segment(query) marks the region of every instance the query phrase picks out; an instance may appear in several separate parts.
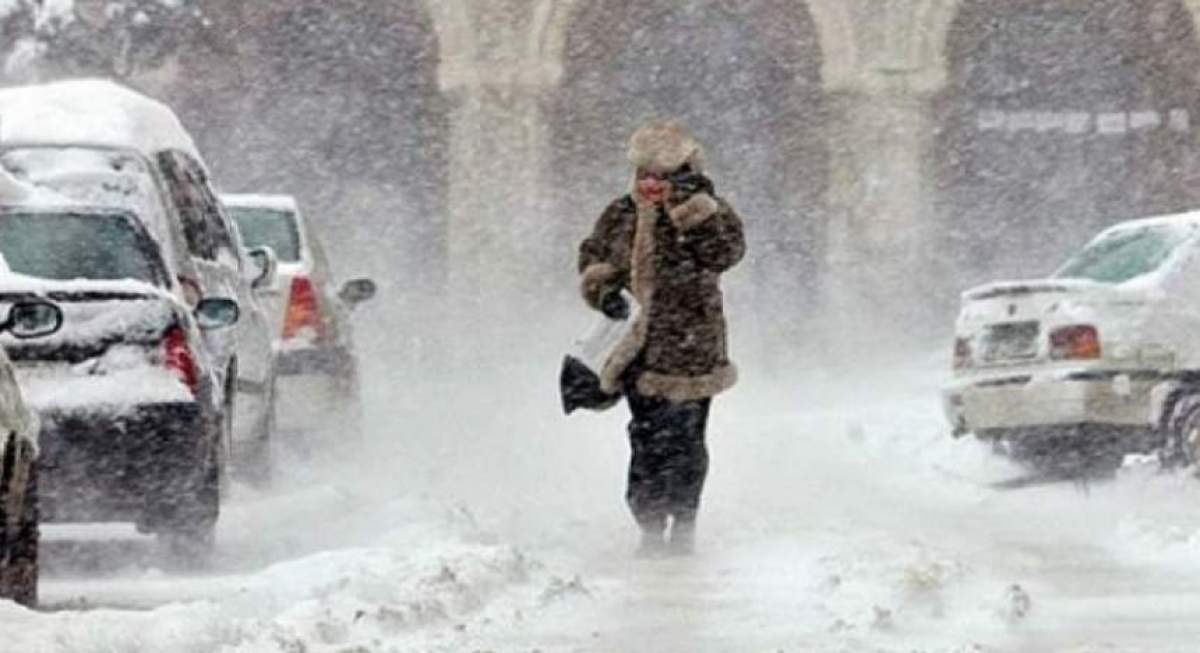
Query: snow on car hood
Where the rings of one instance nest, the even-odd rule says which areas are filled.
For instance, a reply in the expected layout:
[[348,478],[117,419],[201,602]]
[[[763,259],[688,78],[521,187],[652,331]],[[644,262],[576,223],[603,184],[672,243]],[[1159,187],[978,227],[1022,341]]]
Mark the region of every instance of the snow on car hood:
[[64,315],[63,327],[57,333],[31,341],[18,340],[7,334],[0,335],[0,342],[12,349],[33,345],[39,348],[66,345],[101,343],[116,339],[156,339],[171,321],[179,317],[183,309],[176,299],[166,291],[149,284],[134,280],[97,281],[91,280],[58,281],[39,279],[12,273],[5,273],[0,276],[0,305],[5,311],[14,301],[40,299],[59,305]]
[[[20,341],[7,334],[0,338],[12,355],[27,404],[36,411],[83,409],[120,413],[141,404],[194,401],[191,391],[171,372],[147,358],[168,326],[186,318],[186,310],[168,292],[140,281],[51,281],[10,274],[0,276],[0,311],[20,299],[43,299],[59,306],[65,315],[62,330],[48,337]],[[202,351],[193,344],[193,352],[199,357]]]
[[71,411],[85,409],[90,411],[118,414],[134,410],[138,405],[191,402],[195,399],[185,385],[166,368],[143,366],[102,375],[68,375],[59,370],[33,368],[17,370],[26,402],[35,411]]

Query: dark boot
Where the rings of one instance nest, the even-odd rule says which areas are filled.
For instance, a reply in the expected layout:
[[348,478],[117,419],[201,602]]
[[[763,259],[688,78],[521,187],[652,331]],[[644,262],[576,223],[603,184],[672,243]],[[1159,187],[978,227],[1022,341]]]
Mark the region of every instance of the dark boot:
[[641,558],[657,558],[665,556],[668,551],[668,547],[667,542],[662,531],[654,531],[642,530],[641,539],[638,547],[635,552],[635,556]]
[[692,556],[695,552],[695,534],[696,524],[694,519],[683,519],[675,518],[672,526],[670,538],[666,551],[673,556]]

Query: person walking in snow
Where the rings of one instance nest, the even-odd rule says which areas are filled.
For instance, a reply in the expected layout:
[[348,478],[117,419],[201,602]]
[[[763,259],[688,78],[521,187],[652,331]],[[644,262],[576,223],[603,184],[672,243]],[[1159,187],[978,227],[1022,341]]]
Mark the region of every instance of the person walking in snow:
[[599,375],[603,391],[624,394],[633,417],[627,429],[632,450],[626,499],[642,534],[639,554],[652,556],[663,553],[689,554],[693,552],[696,520],[709,461],[705,436],[712,397],[734,386],[738,372],[728,357],[720,275],[741,261],[745,250],[742,223],[732,207],[715,193],[713,182],[704,174],[703,149],[681,124],[673,121],[654,122],[633,133],[627,154],[636,171],[631,191],[609,205],[579,249],[579,268],[582,296],[591,307],[617,318],[629,312],[620,295],[627,289],[642,307],[630,332],[609,356]]

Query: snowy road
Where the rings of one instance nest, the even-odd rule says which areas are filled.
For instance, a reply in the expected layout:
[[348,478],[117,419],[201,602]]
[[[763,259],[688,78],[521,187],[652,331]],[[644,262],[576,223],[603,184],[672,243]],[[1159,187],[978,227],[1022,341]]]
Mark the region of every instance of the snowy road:
[[[624,449],[621,413],[581,417],[564,424],[549,396],[534,404],[522,384],[492,385],[486,404],[449,412],[428,397],[396,397],[376,388],[374,447],[365,461],[294,472],[278,490],[262,496],[239,487],[223,519],[215,573],[183,578],[157,570],[146,542],[50,543],[43,597],[52,610],[38,614],[0,605],[0,629],[16,638],[2,650],[85,653],[172,651],[274,652],[495,651],[1073,651],[1191,651],[1200,637],[1200,481],[1132,466],[1113,481],[1085,486],[1056,484],[1003,492],[990,485],[1016,472],[976,444],[947,439],[933,394],[939,378],[932,365],[918,365],[880,377],[811,375],[790,383],[750,381],[716,405],[711,441],[713,461],[698,557],[651,562],[630,557],[635,538],[621,502]],[[51,539],[78,539],[82,533],[51,530]]]

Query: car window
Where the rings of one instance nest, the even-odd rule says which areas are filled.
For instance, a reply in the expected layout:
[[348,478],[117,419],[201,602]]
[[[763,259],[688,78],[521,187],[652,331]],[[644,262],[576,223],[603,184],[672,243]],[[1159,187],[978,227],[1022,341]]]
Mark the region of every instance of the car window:
[[63,280],[83,279],[96,280],[132,279],[166,287],[167,274],[156,244],[132,217],[119,214],[95,214],[64,212],[16,212],[0,214],[0,252],[8,269],[19,274],[46,279]]
[[198,179],[190,168],[187,157],[179,152],[166,151],[159,154],[157,158],[172,202],[176,208],[182,225],[189,252],[192,256],[210,260],[216,259],[216,241],[208,220],[202,179]]
[[1120,231],[1093,242],[1058,271],[1055,276],[1059,278],[1079,278],[1108,283],[1122,283],[1154,271],[1167,260],[1177,247],[1195,233],[1195,228],[1189,225],[1168,225],[1161,224]]
[[266,246],[271,247],[280,262],[298,262],[300,258],[300,240],[294,214],[288,211],[251,207],[233,206],[227,210],[237,223],[246,247],[251,248]]
[[219,252],[223,250],[230,258],[237,259],[234,242],[228,216],[223,212],[223,208],[209,181],[207,173],[196,161],[186,154],[181,154],[189,178],[195,186],[201,198],[201,207],[205,224],[212,238],[214,246]]

